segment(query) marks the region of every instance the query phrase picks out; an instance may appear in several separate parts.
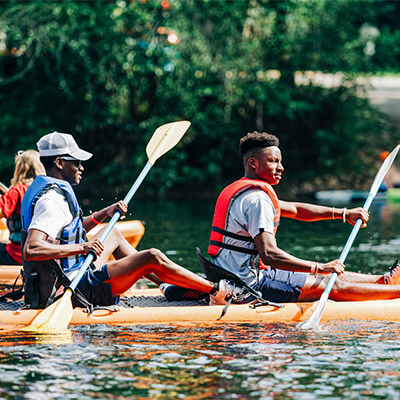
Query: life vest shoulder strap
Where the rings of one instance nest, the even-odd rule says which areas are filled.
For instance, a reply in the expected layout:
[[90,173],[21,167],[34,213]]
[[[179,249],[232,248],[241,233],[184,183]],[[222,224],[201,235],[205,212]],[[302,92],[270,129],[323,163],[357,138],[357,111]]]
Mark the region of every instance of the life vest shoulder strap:
[[61,188],[56,184],[52,183],[49,183],[42,189],[33,201],[32,203],[31,210],[31,219],[32,219],[34,212],[34,210],[39,199],[44,195],[51,190],[55,190],[58,193],[64,197],[68,204],[69,208],[70,211],[74,218],[78,215],[80,210],[76,210],[75,206],[71,197],[69,193],[65,190]]

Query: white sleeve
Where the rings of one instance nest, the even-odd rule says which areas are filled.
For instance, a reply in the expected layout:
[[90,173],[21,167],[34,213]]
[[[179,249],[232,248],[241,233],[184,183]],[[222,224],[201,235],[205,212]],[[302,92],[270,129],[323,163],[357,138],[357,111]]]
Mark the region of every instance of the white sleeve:
[[274,233],[274,222],[275,210],[273,206],[272,202],[269,196],[265,193],[261,192],[256,200],[251,202],[246,212],[248,231],[253,238],[259,234],[264,231],[273,235]]
[[53,239],[56,239],[62,228],[72,221],[72,214],[70,213],[68,203],[62,195],[52,190],[50,190],[37,201],[31,223],[28,229],[36,229],[45,233]]

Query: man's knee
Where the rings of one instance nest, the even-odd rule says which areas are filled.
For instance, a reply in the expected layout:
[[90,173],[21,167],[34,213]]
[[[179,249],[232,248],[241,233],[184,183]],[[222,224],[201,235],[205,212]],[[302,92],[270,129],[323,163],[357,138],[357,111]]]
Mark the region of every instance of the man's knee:
[[145,250],[145,254],[147,261],[147,263],[155,265],[161,265],[164,263],[165,259],[165,257],[163,253],[158,249],[154,248],[149,248],[151,249]]
[[119,229],[115,227],[113,227],[110,233],[110,235],[114,238],[119,242],[122,240],[124,240],[124,237]]

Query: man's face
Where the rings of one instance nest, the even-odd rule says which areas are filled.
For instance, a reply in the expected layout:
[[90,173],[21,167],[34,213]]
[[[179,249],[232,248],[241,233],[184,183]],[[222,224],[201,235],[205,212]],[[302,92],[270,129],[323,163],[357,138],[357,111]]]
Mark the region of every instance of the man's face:
[[70,183],[73,187],[73,185],[78,185],[80,182],[82,178],[82,173],[84,169],[79,160],[66,160],[61,157],[61,158],[56,159],[56,162],[60,163],[62,163],[57,165],[61,165],[62,175],[63,179]]
[[260,179],[264,180],[271,185],[275,185],[279,183],[281,179],[282,173],[284,169],[281,162],[282,161],[281,152],[279,148],[275,146],[270,147],[263,148],[254,158],[254,170]]

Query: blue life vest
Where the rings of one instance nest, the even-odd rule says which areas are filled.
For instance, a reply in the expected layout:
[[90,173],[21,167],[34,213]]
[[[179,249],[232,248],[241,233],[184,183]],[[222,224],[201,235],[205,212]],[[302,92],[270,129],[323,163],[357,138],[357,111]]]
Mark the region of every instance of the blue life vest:
[[[22,227],[27,233],[34,213],[35,206],[40,197],[50,190],[55,190],[63,196],[68,203],[70,211],[73,217],[72,222],[62,228],[60,235],[54,239],[61,241],[60,244],[76,244],[86,242],[86,232],[83,226],[83,221],[82,212],[80,208],[74,192],[70,184],[66,181],[42,175],[38,175],[28,189],[22,201],[21,210]],[[62,270],[66,273],[76,270],[84,259],[84,255],[77,255],[60,259]]]

